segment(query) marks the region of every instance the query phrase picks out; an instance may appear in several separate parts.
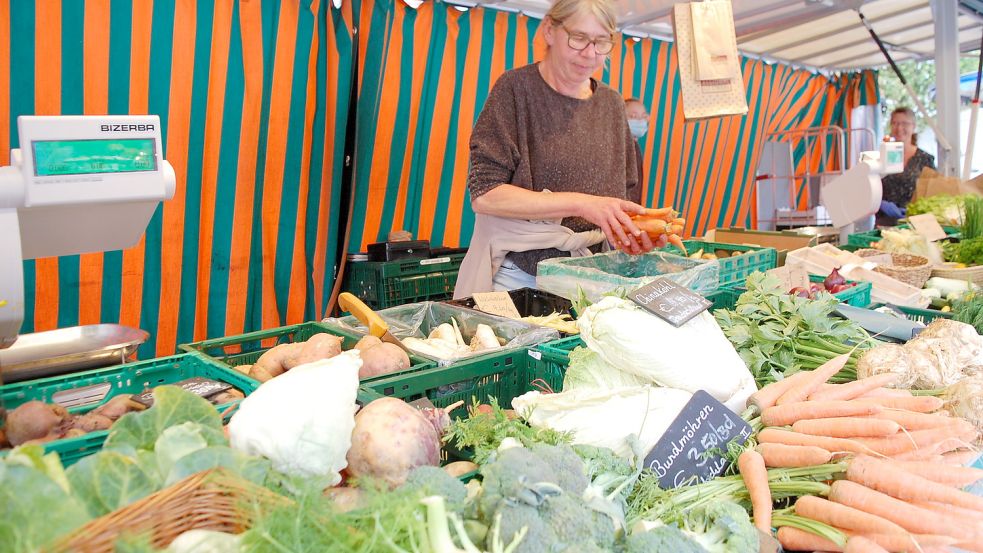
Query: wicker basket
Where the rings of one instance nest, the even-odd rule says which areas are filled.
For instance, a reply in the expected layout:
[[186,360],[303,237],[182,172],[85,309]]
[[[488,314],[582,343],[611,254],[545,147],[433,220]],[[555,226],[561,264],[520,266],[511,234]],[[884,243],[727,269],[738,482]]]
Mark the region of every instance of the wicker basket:
[[[917,288],[921,288],[934,272],[932,266],[927,258],[915,255],[891,252],[893,265],[889,266],[878,265],[874,270]],[[861,257],[868,257],[888,253],[876,249],[864,248],[854,252]]]
[[160,549],[166,547],[181,534],[192,529],[205,529],[239,534],[248,527],[251,514],[256,512],[255,507],[273,507],[290,501],[269,490],[233,475],[222,469],[212,469],[191,476],[125,507],[91,521],[58,541],[45,551],[56,552],[113,553],[117,539],[123,535],[148,535],[152,544]]
[[944,265],[934,267],[930,276],[953,279],[963,281],[969,281],[979,285],[983,285],[983,266],[980,265],[962,268],[948,267]]

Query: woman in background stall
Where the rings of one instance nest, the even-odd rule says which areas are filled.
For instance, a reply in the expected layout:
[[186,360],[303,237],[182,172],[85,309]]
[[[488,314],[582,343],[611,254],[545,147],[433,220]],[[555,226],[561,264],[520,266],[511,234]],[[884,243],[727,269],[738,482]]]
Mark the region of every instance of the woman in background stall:
[[915,114],[909,107],[899,107],[892,112],[890,120],[891,138],[904,144],[904,172],[881,177],[883,191],[881,206],[876,217],[877,226],[895,226],[898,220],[906,215],[906,208],[913,196],[917,181],[923,169],[927,167],[935,169],[934,157],[917,147],[917,135],[915,131]]

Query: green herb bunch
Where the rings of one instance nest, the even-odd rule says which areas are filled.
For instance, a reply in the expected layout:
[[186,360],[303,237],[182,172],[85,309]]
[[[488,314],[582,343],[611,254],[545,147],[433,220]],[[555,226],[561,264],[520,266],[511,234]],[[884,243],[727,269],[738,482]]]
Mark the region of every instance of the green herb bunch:
[[808,299],[785,293],[778,278],[764,273],[754,273],[747,278],[747,292],[741,295],[734,310],[719,310],[714,313],[717,321],[755,378],[759,386],[775,381],[803,369],[812,370],[840,354],[851,353],[851,358],[844,368],[831,382],[856,380],[856,363],[863,351],[872,345],[870,335],[854,322],[831,316],[839,301],[831,295],[823,293],[816,299]]

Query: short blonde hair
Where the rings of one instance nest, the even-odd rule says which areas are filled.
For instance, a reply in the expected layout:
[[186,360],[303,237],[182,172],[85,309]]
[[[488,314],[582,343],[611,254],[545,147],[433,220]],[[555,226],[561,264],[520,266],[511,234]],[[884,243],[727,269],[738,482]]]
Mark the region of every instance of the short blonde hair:
[[588,14],[594,16],[610,35],[614,35],[617,31],[617,20],[615,10],[611,0],[556,0],[552,5],[545,16],[557,24],[561,24],[570,18],[580,14]]

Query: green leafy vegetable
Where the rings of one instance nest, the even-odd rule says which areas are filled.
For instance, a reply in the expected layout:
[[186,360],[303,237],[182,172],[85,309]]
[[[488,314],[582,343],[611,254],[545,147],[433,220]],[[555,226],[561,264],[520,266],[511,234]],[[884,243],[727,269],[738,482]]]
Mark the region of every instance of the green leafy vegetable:
[[165,429],[185,422],[196,422],[214,431],[206,432],[209,445],[217,445],[225,443],[220,414],[207,400],[174,386],[158,386],[154,391],[154,406],[146,411],[125,414],[112,427],[103,449],[152,450],[158,438]]
[[160,488],[161,481],[157,474],[147,472],[134,458],[115,451],[104,451],[83,459],[68,469],[67,474],[73,493],[84,503],[89,516],[98,517],[125,506],[154,492]]
[[5,551],[37,551],[54,538],[70,531],[87,522],[90,518],[81,502],[68,493],[68,485],[57,454],[44,455],[42,445],[28,445],[14,449],[6,458],[0,459],[0,543]]
[[934,196],[919,198],[911,202],[907,206],[907,216],[930,213],[934,214],[941,225],[961,226],[965,199],[973,197],[970,195],[936,195]]
[[831,295],[822,292],[816,299],[803,298],[784,293],[778,277],[759,272],[749,276],[747,280],[747,292],[741,295],[733,310],[717,310],[714,314],[718,323],[760,385],[775,381],[803,369],[814,369],[832,358],[845,353],[851,353],[851,358],[844,369],[832,381],[856,380],[856,361],[866,348],[872,345],[870,337],[858,324],[831,316],[839,301]]
[[482,465],[506,438],[514,438],[527,447],[537,443],[554,445],[572,442],[572,434],[546,429],[534,429],[520,419],[506,413],[499,405],[495,398],[491,398],[492,413],[479,413],[477,400],[469,410],[471,416],[453,421],[445,437],[445,442],[453,442],[459,449],[473,448],[473,462]]
[[176,461],[168,472],[164,485],[170,485],[196,473],[213,468],[224,467],[245,479],[257,484],[263,484],[271,469],[271,464],[269,460],[245,454],[226,446],[211,446],[188,453]]

